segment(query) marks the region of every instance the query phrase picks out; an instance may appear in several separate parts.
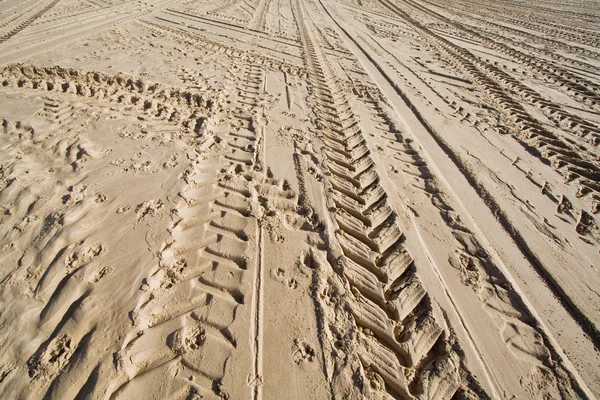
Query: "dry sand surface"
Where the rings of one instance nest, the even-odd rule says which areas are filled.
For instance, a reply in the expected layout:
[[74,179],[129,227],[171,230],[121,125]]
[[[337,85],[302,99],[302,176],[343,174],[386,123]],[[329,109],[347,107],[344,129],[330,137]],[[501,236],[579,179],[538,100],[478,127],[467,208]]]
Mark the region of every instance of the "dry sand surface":
[[562,399],[600,397],[600,4],[597,0],[0,0],[0,399]]

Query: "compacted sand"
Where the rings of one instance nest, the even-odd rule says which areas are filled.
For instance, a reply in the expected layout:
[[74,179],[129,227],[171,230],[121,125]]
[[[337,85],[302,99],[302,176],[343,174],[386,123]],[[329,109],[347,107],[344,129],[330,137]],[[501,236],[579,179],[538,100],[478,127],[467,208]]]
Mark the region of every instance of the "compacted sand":
[[0,0],[0,399],[507,399],[594,398],[600,395],[600,133],[600,4],[596,1],[434,0]]

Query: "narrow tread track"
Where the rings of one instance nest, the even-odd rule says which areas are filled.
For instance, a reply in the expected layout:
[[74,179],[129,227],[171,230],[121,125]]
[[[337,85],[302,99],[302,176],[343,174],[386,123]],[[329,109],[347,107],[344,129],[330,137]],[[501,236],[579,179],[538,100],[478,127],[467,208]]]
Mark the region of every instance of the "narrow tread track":
[[45,13],[54,7],[60,0],[54,0],[50,2],[41,2],[35,5],[35,7],[25,12],[14,20],[10,21],[7,25],[2,27],[4,33],[0,34],[0,44],[6,41],[14,36],[31,24]]
[[559,83],[567,88],[569,92],[573,92],[576,99],[585,103],[596,110],[600,110],[600,87],[589,81],[574,75],[570,72],[556,65],[546,62],[540,58],[536,58],[515,50],[503,44],[495,38],[490,40],[485,35],[447,18],[436,12],[410,0],[401,0],[406,4],[430,16],[443,21],[475,38],[491,48],[496,49],[531,67],[536,71],[546,76],[549,81]]

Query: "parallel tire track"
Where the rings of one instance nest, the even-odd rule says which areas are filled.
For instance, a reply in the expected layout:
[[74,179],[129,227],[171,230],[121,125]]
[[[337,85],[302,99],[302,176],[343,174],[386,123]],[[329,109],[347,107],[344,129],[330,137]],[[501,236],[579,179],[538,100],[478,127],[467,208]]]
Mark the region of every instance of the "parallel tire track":
[[480,33],[461,24],[447,18],[438,13],[433,11],[410,0],[403,0],[404,2],[426,14],[443,21],[475,38],[483,43],[490,48],[495,49],[512,57],[516,60],[530,67],[534,70],[544,75],[549,81],[558,83],[567,88],[567,92],[574,92],[577,100],[582,101],[596,110],[600,110],[600,87],[592,82],[576,76],[570,72],[556,65],[547,62],[540,58],[527,55],[501,43],[498,39],[498,35],[494,35],[494,39],[490,39]]
[[497,82],[489,76],[489,72],[481,66],[479,59],[466,50],[459,47],[440,37],[427,28],[423,26],[391,2],[387,0],[379,0],[383,5],[400,17],[421,34],[453,64],[471,80],[483,89],[484,93],[497,105],[498,110],[513,127],[514,137],[526,148],[544,161],[552,165],[563,177],[566,182],[576,180],[589,191],[600,192],[600,164],[595,160],[582,156],[580,152],[575,151],[574,147],[561,137],[549,131],[538,121],[529,114],[518,101],[514,100]]
[[296,76],[305,75],[306,73],[303,67],[288,62],[284,60],[277,59],[264,55],[252,50],[247,50],[226,45],[189,32],[183,29],[176,28],[169,26],[146,21],[140,21],[139,24],[154,30],[162,31],[167,34],[175,36],[185,40],[189,40],[202,47],[218,52],[224,53],[225,55],[237,58],[242,58],[245,62],[253,64],[259,64],[270,70],[278,70]]
[[38,52],[45,52],[54,47],[63,45],[91,34],[97,34],[112,26],[136,19],[156,12],[176,2],[176,0],[162,0],[153,4],[133,2],[126,2],[114,7],[103,8],[95,13],[85,13],[83,17],[71,16],[67,19],[34,27],[30,30],[31,34],[26,37],[24,34],[7,43],[4,52],[0,53],[0,63],[5,64],[12,63],[22,58],[27,58]]
[[[529,18],[525,19],[514,18],[516,17],[510,13],[518,6],[513,3],[509,9],[503,8],[500,4],[497,8],[489,7],[488,3],[485,4],[479,3],[475,6],[473,2],[466,3],[461,1],[453,1],[451,5],[461,4],[462,8],[472,13],[476,13],[486,18],[501,21],[527,29],[552,36],[559,37],[590,46],[597,47],[600,43],[600,34],[593,31],[572,26],[566,26],[546,21],[543,24],[530,17],[540,15],[538,12],[531,13],[530,9],[526,11]],[[580,21],[581,19],[571,13],[558,13]],[[552,10],[552,13],[557,13],[558,10]]]
[[[440,147],[464,175],[467,180],[481,198],[504,229],[511,237],[525,258],[529,261],[536,272],[547,285],[555,296],[586,334],[596,348],[600,347],[600,333],[591,320],[581,311],[552,274],[549,273],[540,260],[534,253],[521,233],[516,228],[491,194],[478,180],[472,171],[466,167],[462,159],[455,154],[448,143],[432,128],[415,107],[410,100],[372,58],[370,59],[406,104],[413,112],[415,116],[423,126],[431,135]],[[361,47],[356,41],[356,46]],[[365,51],[365,56],[370,57]]]

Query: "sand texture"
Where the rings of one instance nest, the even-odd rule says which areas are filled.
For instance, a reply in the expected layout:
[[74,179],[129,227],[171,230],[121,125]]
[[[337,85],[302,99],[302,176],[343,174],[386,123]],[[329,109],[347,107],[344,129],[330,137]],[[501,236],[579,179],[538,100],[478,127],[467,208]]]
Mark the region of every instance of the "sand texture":
[[595,0],[141,0],[0,0],[0,399],[301,399],[600,399],[600,3]]

